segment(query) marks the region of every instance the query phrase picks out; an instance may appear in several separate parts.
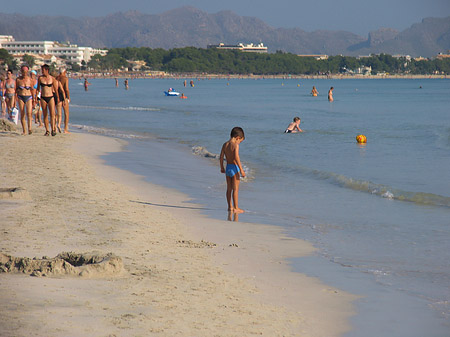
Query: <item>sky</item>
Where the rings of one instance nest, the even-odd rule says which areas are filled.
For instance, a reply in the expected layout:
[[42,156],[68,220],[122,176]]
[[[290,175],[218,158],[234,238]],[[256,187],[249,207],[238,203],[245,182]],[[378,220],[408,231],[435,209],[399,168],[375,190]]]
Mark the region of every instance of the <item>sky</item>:
[[46,0],[44,5],[33,0],[3,1],[0,12],[5,13],[17,13],[25,15],[61,15],[74,17],[89,16],[99,17],[118,12],[125,12],[131,10],[137,10],[146,14],[160,14],[168,10],[185,6],[191,6],[209,13],[216,13],[223,10],[230,10],[241,16],[257,17],[273,27],[278,28],[292,28],[297,27],[309,32],[316,30],[343,30],[366,36],[369,32],[382,28],[393,28],[401,31],[405,29],[427,17],[445,17],[450,16],[450,0],[302,0],[227,0],[223,1],[203,0],[172,0],[168,1],[140,0]]

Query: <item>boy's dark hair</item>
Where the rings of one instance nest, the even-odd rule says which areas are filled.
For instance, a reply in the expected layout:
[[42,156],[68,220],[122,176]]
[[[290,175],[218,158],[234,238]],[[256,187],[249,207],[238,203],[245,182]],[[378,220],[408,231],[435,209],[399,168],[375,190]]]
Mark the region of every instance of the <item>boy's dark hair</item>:
[[302,120],[298,117],[294,117],[293,120],[294,122]]
[[245,137],[243,129],[240,127],[234,127],[231,131],[230,137],[233,138],[238,137],[242,137],[240,138],[245,139]]

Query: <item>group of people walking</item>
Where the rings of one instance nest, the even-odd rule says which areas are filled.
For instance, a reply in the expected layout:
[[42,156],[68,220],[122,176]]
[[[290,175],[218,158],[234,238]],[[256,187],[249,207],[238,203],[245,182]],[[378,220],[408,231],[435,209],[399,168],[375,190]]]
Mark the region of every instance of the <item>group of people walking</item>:
[[[33,113],[35,117],[34,122],[41,128],[44,124],[46,131],[44,136],[56,136],[57,132],[69,133],[68,125],[69,121],[69,110],[70,94],[67,75],[64,68],[60,69],[59,74],[54,73],[50,74],[50,67],[45,63],[41,68],[41,75],[37,77],[37,72],[29,69],[28,65],[21,65],[20,74],[15,79],[12,70],[7,71],[6,78],[1,80],[0,85],[0,92],[2,103],[2,117],[12,118],[13,111],[18,106],[20,115],[20,119],[23,131],[22,135],[32,134],[32,129]],[[64,110],[64,131],[61,130],[62,116],[62,110]]]

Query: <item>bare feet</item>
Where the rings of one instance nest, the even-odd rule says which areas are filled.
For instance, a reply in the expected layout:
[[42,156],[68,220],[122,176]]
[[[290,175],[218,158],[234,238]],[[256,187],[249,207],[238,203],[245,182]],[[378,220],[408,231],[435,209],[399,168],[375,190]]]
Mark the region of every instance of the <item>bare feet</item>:
[[65,131],[63,133],[67,134],[71,133],[67,130],[63,130]]
[[234,208],[233,212],[238,214],[242,213],[246,212],[245,211],[239,208]]

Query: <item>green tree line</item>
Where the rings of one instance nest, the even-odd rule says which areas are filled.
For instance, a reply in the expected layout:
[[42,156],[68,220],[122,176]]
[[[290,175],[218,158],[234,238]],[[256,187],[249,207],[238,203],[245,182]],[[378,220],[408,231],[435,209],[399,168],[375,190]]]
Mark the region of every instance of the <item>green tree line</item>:
[[[187,73],[245,74],[266,75],[278,75],[282,74],[301,75],[334,74],[343,73],[365,67],[371,67],[372,74],[383,72],[391,74],[450,74],[450,59],[417,60],[408,60],[404,57],[397,58],[387,54],[374,55],[360,58],[345,56],[331,56],[325,60],[317,60],[312,57],[300,57],[294,54],[279,51],[269,54],[264,54],[245,52],[234,50],[221,50],[213,48],[205,49],[192,47],[178,48],[167,50],[159,48],[154,49],[145,47],[136,48],[128,47],[110,49],[106,56],[95,55],[86,65],[82,65],[81,70],[88,68],[98,71],[111,71],[119,69],[127,69],[131,67],[130,61],[145,61],[145,70]],[[5,50],[0,49],[0,58],[11,67],[17,67],[12,58]],[[73,70],[81,69],[75,66]]]
[[332,73],[341,73],[363,67],[372,67],[372,74],[383,72],[394,74],[403,74],[407,73],[416,74],[450,74],[450,59],[439,59],[418,61],[412,60],[408,61],[405,57],[397,58],[387,54],[374,55],[360,58],[345,56],[331,56],[325,60],[317,60],[312,57],[300,57],[291,53],[278,52],[270,54],[264,54],[245,52],[234,50],[204,49],[191,47],[179,48],[169,50],[145,48],[129,48],[120,48],[110,49],[107,56],[97,59],[101,63],[108,64],[106,68],[101,66],[100,69],[117,69],[124,66],[129,61],[145,61],[148,70],[158,70],[170,72],[199,72],[225,74],[243,74],[272,75],[278,74],[309,75]]

